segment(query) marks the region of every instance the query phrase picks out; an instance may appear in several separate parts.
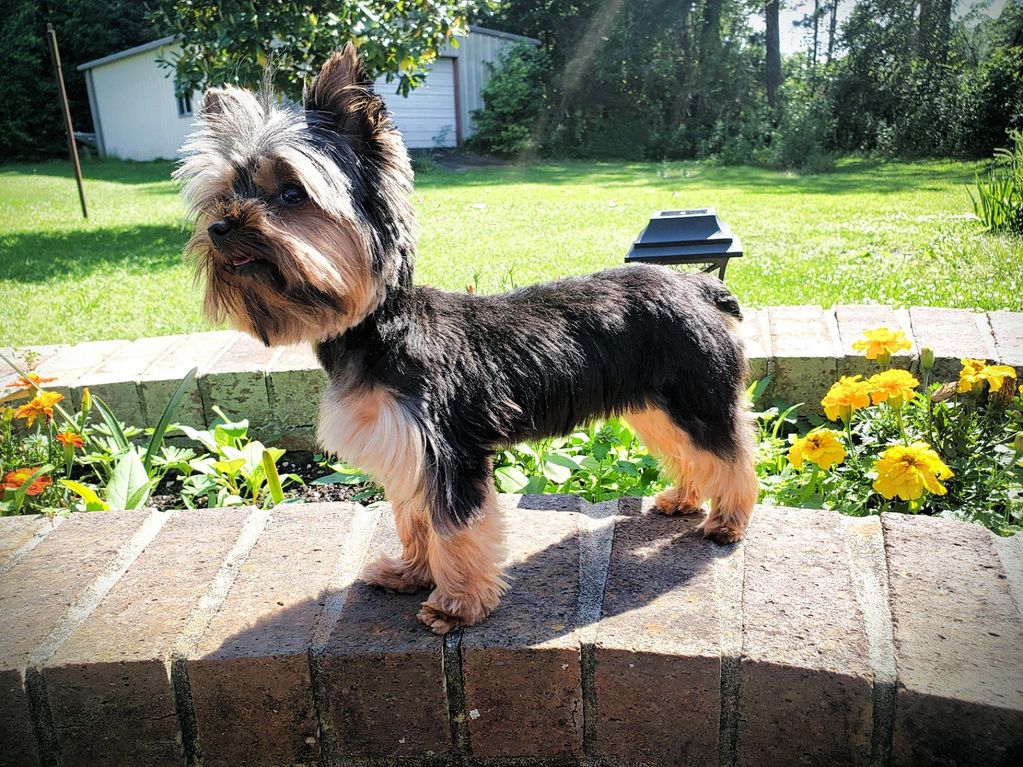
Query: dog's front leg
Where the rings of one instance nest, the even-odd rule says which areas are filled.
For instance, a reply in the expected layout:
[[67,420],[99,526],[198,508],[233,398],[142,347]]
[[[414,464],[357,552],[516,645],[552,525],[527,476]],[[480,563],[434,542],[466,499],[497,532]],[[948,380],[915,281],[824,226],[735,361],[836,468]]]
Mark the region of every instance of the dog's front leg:
[[401,557],[382,555],[367,567],[363,577],[368,582],[395,592],[411,593],[433,585],[429,567],[429,540],[432,533],[429,518],[429,512],[422,498],[402,499],[391,498],[397,533],[403,549]]
[[504,557],[503,521],[497,503],[492,480],[488,480],[488,485],[481,508],[472,523],[462,526],[451,525],[445,530],[431,529],[428,554],[429,569],[436,587],[418,613],[418,618],[435,633],[441,634],[479,623],[496,607],[506,587],[501,564]]

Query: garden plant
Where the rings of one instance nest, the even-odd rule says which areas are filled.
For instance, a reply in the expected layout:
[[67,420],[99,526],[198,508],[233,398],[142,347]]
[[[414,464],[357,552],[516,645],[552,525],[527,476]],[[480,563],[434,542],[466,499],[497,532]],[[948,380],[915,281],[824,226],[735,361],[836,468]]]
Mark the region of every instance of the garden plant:
[[[1013,367],[964,358],[958,380],[932,381],[933,353],[924,347],[917,362],[920,377],[891,363],[910,343],[901,332],[880,328],[868,331],[855,348],[877,364],[873,376],[842,376],[821,400],[826,419],[798,416],[801,405],[775,405],[757,412],[761,502],[833,510],[856,516],[888,512],[937,515],[979,523],[1004,536],[1023,528],[1023,401]],[[303,482],[295,473],[280,475],[276,467],[285,452],[250,439],[248,421],[231,421],[216,407],[217,418],[208,430],[170,423],[187,380],[176,391],[155,430],[122,425],[101,399],[84,390],[80,412],[67,412],[62,395],[44,387],[52,380],[35,371],[24,371],[0,401],[0,514],[35,513],[55,514],[146,506],[157,485],[176,495],[178,508],[261,505],[301,500],[285,488]],[[563,437],[509,446],[496,455],[494,475],[500,493],[574,493],[593,503],[622,496],[650,496],[667,486],[655,461],[624,422],[610,418]],[[320,458],[323,475],[310,484],[353,486],[352,501],[367,502],[382,494],[358,468]],[[752,383],[748,395],[755,406],[771,384],[766,378]],[[185,436],[194,446],[166,445],[167,433]]]

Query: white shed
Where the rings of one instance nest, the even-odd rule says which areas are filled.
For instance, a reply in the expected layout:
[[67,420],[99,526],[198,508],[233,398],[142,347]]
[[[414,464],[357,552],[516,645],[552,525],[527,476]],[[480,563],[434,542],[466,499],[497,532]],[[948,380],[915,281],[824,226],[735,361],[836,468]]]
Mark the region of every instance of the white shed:
[[[178,47],[175,37],[166,37],[80,65],[78,69],[85,73],[91,111],[99,154],[141,161],[175,157],[192,123],[192,98],[175,96],[171,70],[157,65],[157,58],[172,56]],[[432,66],[423,84],[404,98],[396,94],[397,84],[380,77],[376,85],[410,148],[455,147],[473,132],[471,111],[482,108],[482,90],[491,70],[487,63],[496,61],[500,50],[507,45],[515,43],[539,44],[534,39],[470,25],[468,35],[458,38],[458,48],[448,45]]]

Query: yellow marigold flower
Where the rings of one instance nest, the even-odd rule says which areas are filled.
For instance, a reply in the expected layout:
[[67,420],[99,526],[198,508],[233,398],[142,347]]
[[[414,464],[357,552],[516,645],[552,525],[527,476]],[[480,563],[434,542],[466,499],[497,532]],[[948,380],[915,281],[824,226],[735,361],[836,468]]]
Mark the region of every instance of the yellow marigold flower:
[[31,401],[19,408],[15,414],[16,418],[27,420],[27,425],[31,428],[36,418],[44,417],[48,422],[52,417],[53,409],[56,404],[64,399],[62,395],[56,392],[39,391]]
[[809,461],[824,470],[828,469],[842,462],[846,456],[846,451],[838,439],[838,433],[829,429],[821,429],[812,432],[797,440],[791,447],[788,453],[788,460],[798,469],[802,469],[804,461]]
[[66,446],[77,448],[83,447],[84,441],[82,435],[71,430],[68,430],[57,433],[54,438]]
[[874,489],[887,499],[891,499],[897,496],[903,500],[915,500],[921,497],[925,490],[937,495],[944,495],[947,489],[938,481],[952,477],[952,472],[930,446],[923,442],[915,442],[908,446],[898,445],[890,447],[883,452],[874,467],[878,475],[873,484]]
[[826,416],[833,421],[841,419],[845,421],[850,419],[853,411],[870,405],[871,386],[860,375],[852,376],[843,376],[831,388],[822,401]]
[[868,381],[871,387],[871,398],[874,404],[879,404],[887,401],[895,409],[900,408],[904,402],[910,400],[914,395],[919,382],[915,377],[906,370],[898,369],[891,369],[874,375]]
[[984,382],[988,382],[991,392],[998,392],[1001,388],[1005,378],[1016,378],[1016,371],[1009,365],[987,365],[984,360],[970,359],[961,359],[962,367],[957,389],[958,393],[966,393]]
[[867,359],[873,360],[894,354],[901,350],[909,350],[912,345],[901,330],[893,331],[885,327],[864,331],[864,338],[856,341],[852,344],[853,350],[864,352]]

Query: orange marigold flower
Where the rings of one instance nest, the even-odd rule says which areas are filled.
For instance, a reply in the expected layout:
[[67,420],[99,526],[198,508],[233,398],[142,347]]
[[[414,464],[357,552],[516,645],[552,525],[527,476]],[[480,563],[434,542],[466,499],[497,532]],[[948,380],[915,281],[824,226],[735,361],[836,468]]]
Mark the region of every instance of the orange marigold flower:
[[863,380],[861,375],[854,376],[842,376],[839,381],[834,384],[822,401],[826,416],[831,420],[839,420],[848,421],[851,417],[853,411],[870,405],[870,396],[872,388],[868,382]]
[[84,444],[84,440],[81,434],[70,430],[66,430],[58,433],[54,436],[57,440],[66,446],[70,446],[76,448],[81,448]]
[[915,377],[906,370],[898,369],[891,369],[873,376],[867,381],[871,388],[871,397],[874,404],[878,404],[887,401],[893,408],[897,409],[901,407],[903,403],[911,399],[914,395],[919,382]]
[[1006,365],[987,365],[984,360],[970,359],[961,359],[962,367],[957,389],[958,393],[965,393],[971,391],[976,386],[982,385],[986,381],[989,385],[991,392],[998,392],[1001,388],[1005,378],[1016,378],[1016,373],[1013,367]]
[[864,331],[864,338],[856,341],[852,344],[853,350],[864,352],[867,359],[874,360],[881,358],[889,357],[899,351],[911,349],[912,344],[901,330],[893,331],[885,327]]
[[6,388],[20,390],[34,389],[33,383],[37,386],[54,381],[57,378],[51,377],[43,377],[33,371],[28,373],[26,377],[19,377],[13,382],[6,384]]
[[[0,489],[10,489],[17,490],[22,487],[27,480],[37,471],[39,467],[33,467],[31,468],[21,468],[6,473],[0,486]],[[31,496],[35,496],[41,493],[52,484],[52,479],[48,476],[44,475],[36,478],[31,484],[26,491],[26,495]]]
[[57,392],[39,391],[30,402],[20,407],[15,414],[16,418],[27,420],[27,425],[31,428],[36,418],[44,417],[48,422],[52,417],[53,409],[55,405],[65,398]]

